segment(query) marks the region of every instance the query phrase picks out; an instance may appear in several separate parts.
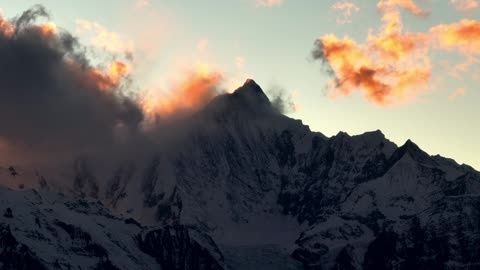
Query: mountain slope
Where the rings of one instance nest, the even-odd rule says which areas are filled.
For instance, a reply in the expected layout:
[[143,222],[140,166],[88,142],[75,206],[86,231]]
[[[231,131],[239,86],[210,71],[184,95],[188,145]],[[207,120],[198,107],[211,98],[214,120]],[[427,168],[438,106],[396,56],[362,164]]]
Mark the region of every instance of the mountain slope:
[[223,259],[212,239],[195,229],[182,226],[156,227],[144,227],[134,220],[115,216],[98,201],[81,199],[77,200],[68,199],[63,194],[49,193],[39,193],[34,190],[24,191],[15,191],[0,187],[0,202],[5,208],[5,213],[0,218],[0,269],[110,269],[114,270],[127,269],[143,269],[147,270],[162,269],[213,269],[217,270],[225,269]]
[[[85,161],[76,163],[71,194],[78,196],[92,196],[101,201],[115,213],[131,217],[162,231],[141,233],[139,228],[129,229],[120,221],[99,231],[114,235],[140,235],[135,244],[128,240],[118,240],[133,250],[122,250],[153,264],[179,265],[197,255],[212,269],[219,267],[235,269],[458,269],[478,267],[479,222],[480,174],[471,168],[439,156],[430,156],[409,140],[399,147],[390,141],[378,130],[354,136],[341,132],[330,138],[311,130],[300,121],[286,117],[274,108],[260,87],[253,80],[249,80],[234,93],[217,96],[202,110],[178,124],[176,133],[159,147],[141,158],[119,166],[111,172],[100,174],[95,168],[103,165]],[[200,245],[209,252],[190,252],[185,249],[198,250]],[[38,188],[52,185],[47,179]],[[162,249],[152,248],[158,243]],[[98,242],[110,243],[107,239]],[[177,228],[172,235],[171,228]],[[185,234],[186,227],[191,234]]]

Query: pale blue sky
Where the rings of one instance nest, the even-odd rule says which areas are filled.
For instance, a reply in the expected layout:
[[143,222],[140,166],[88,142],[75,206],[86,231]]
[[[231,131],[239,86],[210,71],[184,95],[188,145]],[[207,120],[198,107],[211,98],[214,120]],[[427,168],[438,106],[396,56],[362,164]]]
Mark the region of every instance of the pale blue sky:
[[[387,137],[400,145],[410,138],[431,155],[440,154],[480,169],[480,98],[479,79],[472,79],[472,74],[466,73],[460,78],[450,77],[440,64],[444,59],[456,64],[465,60],[459,54],[447,52],[432,52],[433,71],[429,84],[430,91],[415,102],[401,106],[382,108],[367,102],[358,94],[333,100],[324,95],[323,89],[328,79],[320,64],[311,60],[310,55],[316,38],[331,33],[339,37],[348,35],[360,43],[365,41],[369,29],[378,29],[381,22],[376,7],[376,1],[352,0],[361,10],[353,13],[352,23],[338,24],[341,13],[330,8],[335,1],[321,0],[284,0],[282,5],[270,8],[257,8],[254,0],[204,0],[200,1],[184,0],[151,0],[149,6],[137,9],[135,0],[74,1],[57,0],[43,1],[17,0],[0,2],[0,6],[5,17],[10,18],[37,3],[43,4],[51,13],[56,24],[75,33],[75,20],[80,19],[97,22],[126,40],[138,42],[136,38],[152,36],[155,53],[141,59],[144,63],[138,77],[138,84],[153,87],[158,83],[162,88],[178,64],[190,61],[205,60],[225,70],[225,76],[240,79],[247,75],[253,78],[265,89],[278,85],[291,93],[295,92],[294,100],[299,106],[299,110],[289,115],[300,119],[312,129],[330,136],[344,130],[353,135],[380,128]],[[426,31],[433,25],[453,23],[465,18],[480,20],[480,9],[476,10],[467,15],[457,11],[445,0],[417,1],[421,7],[432,12],[428,18],[417,18],[410,14],[403,13],[404,30],[416,32]],[[457,88],[465,88],[467,94],[451,101],[449,97]],[[244,67],[240,71],[234,63],[238,57],[244,58]],[[199,51],[198,46],[200,40],[209,41],[205,51]],[[470,70],[479,71],[479,63],[474,63]]]

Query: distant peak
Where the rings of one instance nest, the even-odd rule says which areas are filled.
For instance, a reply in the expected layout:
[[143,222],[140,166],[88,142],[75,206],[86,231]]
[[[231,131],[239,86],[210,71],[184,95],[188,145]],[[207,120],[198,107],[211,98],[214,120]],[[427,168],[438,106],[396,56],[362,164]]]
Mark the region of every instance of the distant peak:
[[378,129],[374,131],[371,131],[372,134],[374,134],[385,137],[385,136],[381,130],[379,129]]
[[405,144],[401,147],[404,147],[408,149],[416,150],[420,150],[420,149],[414,142],[409,139],[404,143]]
[[338,135],[334,135],[337,137],[342,138],[350,137],[350,136],[347,132],[341,131],[340,130],[337,134]]
[[370,138],[374,138],[385,139],[385,136],[381,130],[377,129],[377,130],[366,132],[361,135],[361,136],[365,136]]
[[405,153],[407,152],[415,156],[420,154],[421,155],[426,155],[428,156],[424,151],[419,148],[419,146],[409,139],[398,149],[402,149]]
[[418,147],[414,142],[409,139],[406,142],[393,153],[392,158],[393,162],[395,162],[399,160],[404,156],[407,154],[412,158],[418,162],[425,164],[435,164],[435,162],[428,154]]
[[265,96],[265,95],[261,87],[252,79],[247,79],[243,85],[243,86],[239,88],[234,92],[251,92]]
[[268,98],[265,94],[260,86],[252,79],[247,79],[244,84],[233,93],[233,96],[241,97],[243,99],[247,99],[249,103],[252,103],[258,105],[259,103],[264,104],[270,104],[270,102]]
[[249,78],[248,78],[243,85],[244,87],[246,86],[250,86],[259,87],[258,85],[253,79]]

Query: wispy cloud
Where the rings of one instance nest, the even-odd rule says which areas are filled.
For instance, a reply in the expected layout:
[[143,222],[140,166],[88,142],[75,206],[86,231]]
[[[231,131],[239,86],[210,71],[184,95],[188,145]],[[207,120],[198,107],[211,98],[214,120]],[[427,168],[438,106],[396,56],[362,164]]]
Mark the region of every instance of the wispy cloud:
[[197,49],[202,52],[205,52],[208,48],[209,43],[208,39],[204,38],[200,39],[197,43]]
[[346,2],[339,2],[335,3],[332,5],[332,9],[341,11],[342,13],[342,18],[337,19],[337,23],[341,24],[350,23],[351,23],[352,12],[357,12],[361,9],[354,4],[355,3],[344,1]]
[[454,101],[460,96],[465,96],[466,92],[467,91],[463,88],[460,88],[456,90],[450,95],[449,99],[452,101]]
[[105,27],[97,22],[89,21],[81,19],[77,19],[75,22],[77,26],[76,33],[88,39],[90,44],[97,47],[104,49],[111,52],[117,53],[132,52],[134,48],[134,45],[132,41],[128,41],[121,37],[120,34],[110,31]]
[[235,64],[238,70],[243,70],[245,63],[245,58],[241,56],[237,56],[235,59]]
[[479,4],[477,0],[450,0],[450,4],[454,5],[456,10],[464,13],[468,13],[478,8],[479,6]]
[[283,4],[283,0],[257,0],[256,3],[256,7],[265,8],[269,8],[279,6]]
[[267,94],[273,106],[278,110],[283,113],[293,113],[298,111],[299,107],[297,103],[295,102],[294,98],[298,97],[298,91],[295,91],[292,93],[287,92],[287,90],[280,86],[274,86],[267,90]]
[[417,6],[413,0],[379,0],[378,5],[377,3],[377,8],[383,12],[385,14],[390,12],[388,11],[393,11],[398,7],[400,7],[406,10],[407,10],[413,14],[420,17],[428,16],[431,13]]
[[476,63],[480,63],[480,59],[478,59],[472,55],[466,57],[468,58],[464,61],[454,65],[452,69],[451,65],[446,61],[445,60],[445,65],[449,71],[448,70],[448,74],[455,78],[460,79],[461,78],[460,73],[465,73],[469,71],[472,65]]
[[136,0],[135,5],[136,8],[141,9],[146,7],[150,5],[150,0]]

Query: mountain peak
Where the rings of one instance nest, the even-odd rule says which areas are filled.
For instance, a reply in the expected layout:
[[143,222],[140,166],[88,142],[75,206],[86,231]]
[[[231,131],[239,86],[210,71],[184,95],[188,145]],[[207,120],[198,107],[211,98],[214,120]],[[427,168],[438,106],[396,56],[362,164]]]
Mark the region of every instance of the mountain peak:
[[265,94],[260,86],[252,79],[247,79],[243,85],[243,86],[239,87],[233,94],[233,96],[237,96],[247,100],[244,101],[253,102],[259,104],[270,104],[270,102],[268,98]]
[[243,83],[243,87],[251,85],[252,86],[259,87],[257,83],[252,79],[251,78],[247,78],[244,84]]
[[414,153],[424,153],[424,151],[420,149],[420,147],[412,141],[413,140],[408,139],[401,148],[404,148],[406,152],[407,151],[413,154]]
[[244,84],[233,92],[220,95],[213,99],[206,107],[208,111],[223,112],[227,111],[232,112],[238,112],[260,114],[274,111],[269,99],[258,84],[252,79],[247,79]]
[[381,130],[379,129],[376,130],[368,132],[363,133],[365,134],[372,135],[372,136],[376,136],[380,137],[385,138],[385,136]]
[[418,162],[425,164],[435,164],[435,161],[415,143],[409,139],[405,142],[405,143],[394,152],[392,156],[392,160],[395,162],[399,160],[404,156],[407,154],[412,158]]

